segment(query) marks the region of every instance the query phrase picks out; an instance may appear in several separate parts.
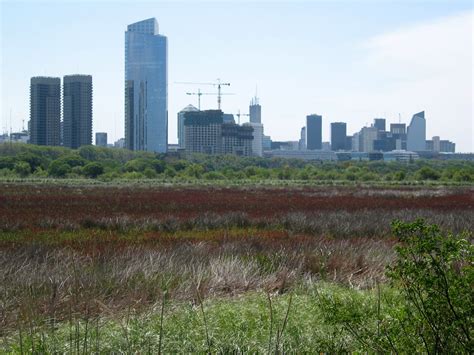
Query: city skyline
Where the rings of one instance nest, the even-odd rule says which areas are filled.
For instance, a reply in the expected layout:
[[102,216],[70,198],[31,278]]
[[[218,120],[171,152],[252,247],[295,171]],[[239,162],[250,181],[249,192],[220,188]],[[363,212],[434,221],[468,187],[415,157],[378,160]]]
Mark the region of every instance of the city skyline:
[[[256,15],[268,10],[269,19],[263,20],[282,42],[300,50],[292,56],[282,53],[289,64],[300,63],[308,75],[308,80],[301,81],[301,68],[289,67],[275,71],[275,67],[282,64],[276,56],[273,64],[267,69],[262,66],[261,54],[255,52],[256,42],[247,36],[247,43],[237,41],[228,46],[221,41],[227,36],[231,39],[234,33],[223,27],[211,35],[208,24],[204,24],[198,37],[191,31],[174,27],[178,10],[183,10],[183,5],[170,5],[168,10],[149,4],[143,4],[126,15],[122,12],[126,6],[120,5],[116,11],[119,15],[111,24],[115,31],[120,20],[121,29],[117,35],[123,47],[123,32],[128,24],[155,16],[160,24],[160,33],[165,33],[170,40],[169,119],[170,125],[168,132],[169,143],[176,142],[176,114],[190,103],[196,106],[194,98],[186,97],[187,87],[174,85],[174,81],[182,80],[211,81],[218,77],[233,84],[225,90],[238,94],[223,98],[223,111],[229,113],[246,112],[250,98],[254,95],[256,84],[262,104],[262,121],[265,125],[265,133],[277,140],[296,140],[299,136],[299,129],[310,112],[317,112],[323,115],[323,141],[329,141],[330,122],[347,122],[347,133],[352,134],[376,117],[385,117],[388,123],[398,123],[398,113],[402,114],[402,122],[408,124],[413,112],[427,110],[427,138],[438,135],[456,142],[458,151],[472,151],[472,82],[465,73],[460,85],[456,85],[459,72],[453,73],[448,61],[440,62],[448,72],[441,83],[450,84],[451,93],[443,103],[441,93],[446,92],[446,87],[439,87],[439,95],[433,97],[433,90],[421,90],[427,83],[436,88],[435,72],[438,67],[432,62],[433,58],[424,54],[437,47],[423,47],[411,58],[408,52],[398,53],[390,52],[387,43],[403,44],[406,34],[435,33],[441,29],[450,29],[446,35],[461,33],[464,37],[449,41],[464,45],[467,52],[456,52],[460,69],[466,70],[465,64],[471,59],[468,40],[472,35],[464,33],[472,22],[472,10],[468,3],[455,6],[440,3],[434,4],[420,16],[420,6],[401,4],[387,25],[378,20],[379,29],[362,27],[359,31],[364,43],[382,50],[368,58],[373,61],[370,69],[376,76],[361,90],[353,90],[360,78],[348,77],[345,81],[340,78],[348,74],[348,66],[362,63],[349,61],[355,55],[348,51],[345,58],[340,51],[344,32],[318,37],[316,32],[293,39],[291,35],[301,30],[298,26],[281,31],[275,27],[275,10],[261,2],[259,6],[246,3],[246,7],[256,8],[249,18],[251,27],[260,28],[254,23]],[[94,76],[94,132],[107,131],[112,141],[123,137],[123,56],[113,56],[117,49],[114,44],[105,60],[114,68],[119,64],[122,70],[98,71],[89,69],[87,46],[82,45],[82,52],[76,52],[75,69],[66,69],[52,50],[51,56],[40,55],[35,59],[37,67],[45,67],[46,73],[40,70],[33,71],[31,62],[27,62],[28,76],[50,75],[55,76],[63,72],[86,72]],[[14,44],[8,36],[14,27],[8,14],[17,14],[26,8],[12,3],[3,3],[2,8],[2,128],[10,126],[9,115],[12,110],[12,126],[17,130],[21,129],[22,121],[29,117],[27,99],[24,94],[26,85],[19,80],[25,75],[14,70],[16,80],[11,78],[12,60],[18,53],[18,44],[23,45],[22,34],[14,34],[17,40]],[[344,28],[348,13],[340,6],[317,3],[310,5],[309,14],[303,15],[297,5],[279,4],[275,8],[287,7],[289,22],[298,15],[319,18],[320,13],[340,11],[342,15],[338,23]],[[390,59],[389,64],[397,66],[397,61],[416,60],[420,56],[425,58],[426,71],[420,70],[427,81],[406,78],[418,68],[417,63],[406,63],[406,73],[397,76],[381,64],[384,59]],[[326,49],[328,59],[333,57],[332,46],[339,56],[326,75],[320,73],[328,64],[325,59],[310,57],[311,49],[304,46],[310,39],[317,50]],[[265,42],[259,41],[265,55],[275,55],[275,40],[263,31],[259,34]],[[225,6],[216,4],[203,6],[214,15],[223,12],[228,17],[229,8],[243,11],[235,2]],[[110,6],[104,3],[90,5],[99,10],[86,23],[93,29],[101,28],[94,18]],[[66,32],[77,41],[84,41],[77,27],[79,23],[74,20]],[[87,5],[69,4],[53,11],[86,11]],[[203,99],[203,109],[215,109],[215,97],[211,96]],[[194,20],[191,14],[193,6],[188,4],[183,16],[191,27]],[[380,88],[368,96],[365,89],[378,83]],[[205,54],[209,47],[217,43],[221,45],[215,53]],[[115,43],[118,39],[110,37],[110,28],[104,29],[103,36]],[[401,13],[407,9],[412,9],[401,26]],[[104,77],[109,78],[110,93],[104,93],[109,86],[103,86]],[[448,48],[447,55],[452,56],[459,48]],[[237,50],[247,44],[244,57]],[[402,88],[407,90],[404,96],[396,93]],[[98,50],[93,40],[90,51]],[[360,44],[360,38],[352,38],[354,44]],[[315,85],[311,85],[314,78],[322,79]],[[242,65],[235,66],[234,55]],[[18,63],[24,63],[30,58],[24,57]],[[449,117],[447,108],[453,106],[449,114],[457,117]],[[57,70],[50,69],[52,64],[56,64]],[[242,28],[243,34],[248,34],[248,29]],[[439,45],[444,44],[445,38],[441,38]],[[228,58],[228,63],[222,62],[223,57]],[[245,72],[241,79],[235,76]],[[414,88],[420,96],[413,95]],[[361,2],[362,9],[368,3]],[[62,43],[59,33],[58,44]],[[295,43],[287,42],[290,37]],[[415,40],[407,45],[417,44]],[[122,23],[121,18],[129,18]],[[330,79],[341,86],[337,87]],[[289,78],[293,73],[295,80]]]

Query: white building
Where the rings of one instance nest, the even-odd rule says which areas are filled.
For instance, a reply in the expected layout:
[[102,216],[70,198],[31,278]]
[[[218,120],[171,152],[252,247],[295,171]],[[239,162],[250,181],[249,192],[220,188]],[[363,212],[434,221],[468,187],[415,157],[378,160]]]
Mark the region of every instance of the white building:
[[331,151],[315,150],[273,150],[265,153],[270,157],[282,158],[293,159],[298,159],[310,161],[313,160],[317,160],[321,161],[322,160],[333,161],[337,160],[337,156],[335,152]]
[[416,153],[411,151],[399,150],[393,150],[395,151],[385,152],[383,153],[383,157],[384,161],[410,162],[419,158],[419,155]]
[[418,113],[413,116],[409,126],[407,128],[407,151],[426,151],[426,124],[425,115],[424,111]]
[[262,124],[260,123],[249,122],[242,124],[245,126],[251,126],[253,129],[252,153],[252,155],[262,157],[263,155],[263,144],[264,128]]
[[184,116],[186,112],[192,112],[199,111],[197,108],[190,104],[191,105],[188,105],[177,114],[178,124],[178,143],[180,147],[181,148],[185,148],[185,139]]

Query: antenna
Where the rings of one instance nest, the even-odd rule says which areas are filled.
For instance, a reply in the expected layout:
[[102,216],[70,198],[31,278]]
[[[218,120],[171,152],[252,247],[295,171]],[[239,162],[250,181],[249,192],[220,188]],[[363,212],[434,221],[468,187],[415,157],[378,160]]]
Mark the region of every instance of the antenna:
[[401,114],[399,112],[398,116],[399,114],[399,123],[401,123]]

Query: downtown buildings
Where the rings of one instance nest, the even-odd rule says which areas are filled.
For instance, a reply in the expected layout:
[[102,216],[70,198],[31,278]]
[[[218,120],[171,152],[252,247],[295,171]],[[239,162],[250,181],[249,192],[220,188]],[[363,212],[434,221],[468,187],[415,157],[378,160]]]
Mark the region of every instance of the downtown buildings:
[[128,25],[125,35],[125,145],[128,150],[142,150],[163,153],[167,152],[168,136],[168,107],[167,68],[168,54],[166,37],[158,33],[158,24],[155,18],[145,20]]
[[56,146],[63,145],[70,148],[78,148],[83,145],[88,145],[92,144],[92,77],[89,75],[66,75],[63,80],[63,98],[62,103],[63,121],[61,121],[61,79],[58,77],[31,77],[30,92],[30,144]]
[[70,148],[75,149],[85,145],[92,145],[92,76],[88,75],[68,75],[63,77],[63,145]]
[[30,87],[30,123],[31,127],[30,138],[30,143],[40,145],[56,146],[60,145],[61,97],[60,78],[54,77],[32,77]]
[[234,123],[224,122],[224,113],[220,110],[207,110],[205,111],[188,111],[184,113],[185,147],[186,154],[200,153],[213,155],[232,154],[242,156],[252,156],[253,128],[250,126],[241,126]]

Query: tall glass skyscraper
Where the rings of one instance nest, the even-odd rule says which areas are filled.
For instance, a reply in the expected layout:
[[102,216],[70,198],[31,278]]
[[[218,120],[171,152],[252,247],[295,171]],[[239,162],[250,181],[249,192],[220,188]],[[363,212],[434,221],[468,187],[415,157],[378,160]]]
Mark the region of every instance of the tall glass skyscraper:
[[407,128],[407,150],[412,151],[422,151],[426,150],[426,127],[425,112],[424,111],[417,113],[413,116],[409,126]]
[[158,34],[158,24],[155,17],[129,25],[125,34],[125,140],[126,148],[133,150],[143,150],[163,153],[167,151],[168,133],[167,81],[167,37]]
[[322,116],[320,115],[313,114],[306,117],[306,146],[308,150],[322,150]]

